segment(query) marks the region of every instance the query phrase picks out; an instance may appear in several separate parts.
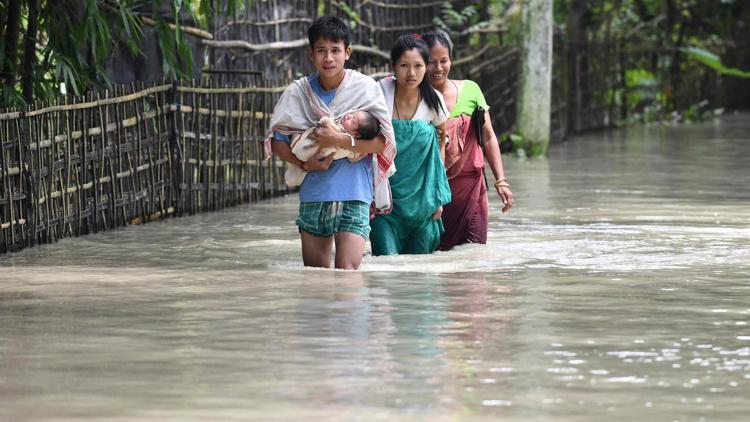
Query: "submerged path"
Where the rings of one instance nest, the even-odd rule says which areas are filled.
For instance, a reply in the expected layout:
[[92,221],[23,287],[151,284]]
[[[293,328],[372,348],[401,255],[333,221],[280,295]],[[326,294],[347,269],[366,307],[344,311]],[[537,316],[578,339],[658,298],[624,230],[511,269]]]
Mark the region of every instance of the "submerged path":
[[491,214],[488,246],[466,246],[429,256],[365,257],[360,273],[302,269],[298,237],[293,224],[298,200],[293,197],[73,239],[0,257],[0,420],[100,418],[154,420],[256,419],[469,420],[697,420],[746,420],[750,393],[750,278],[750,117],[738,114],[713,122],[675,126],[656,125],[583,136],[552,147],[547,160],[505,161],[518,203],[508,215]]

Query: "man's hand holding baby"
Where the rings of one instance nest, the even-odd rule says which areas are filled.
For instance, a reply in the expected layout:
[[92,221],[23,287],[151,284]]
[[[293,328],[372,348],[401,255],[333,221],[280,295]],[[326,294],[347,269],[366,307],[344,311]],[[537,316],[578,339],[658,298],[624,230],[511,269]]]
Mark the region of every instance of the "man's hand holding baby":
[[322,156],[318,154],[313,155],[310,159],[305,162],[302,162],[301,168],[305,171],[324,171],[328,170],[333,160],[335,152],[333,152],[326,156]]
[[326,125],[324,125],[314,130],[311,136],[318,144],[320,148],[337,147],[347,149],[351,149],[351,139],[348,134],[340,132],[333,127]]

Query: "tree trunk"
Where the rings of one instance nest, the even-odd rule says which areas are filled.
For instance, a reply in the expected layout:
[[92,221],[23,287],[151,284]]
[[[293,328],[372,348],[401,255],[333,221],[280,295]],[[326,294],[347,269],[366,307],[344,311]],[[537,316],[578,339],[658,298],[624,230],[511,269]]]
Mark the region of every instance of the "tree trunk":
[[552,0],[525,0],[523,4],[522,23],[522,36],[523,42],[519,100],[519,113],[518,122],[520,134],[524,139],[531,155],[545,155],[550,139],[551,101],[551,89],[553,33]]
[[586,24],[584,18],[587,11],[587,0],[572,0],[569,7],[567,19],[566,31],[568,51],[567,52],[567,74],[568,78],[567,95],[568,132],[573,133],[580,131],[582,127],[581,118],[582,93],[584,89],[585,78],[581,77],[585,74],[585,50],[586,36],[585,32]]
[[643,0],[635,0],[634,4],[637,12],[643,22],[647,22],[651,20],[653,17],[648,13],[647,8]]
[[[725,55],[722,60],[727,66],[738,68],[745,71],[750,71],[750,36],[750,27],[745,23],[750,22],[750,0],[738,1],[735,5],[734,15],[736,18],[732,20],[730,33],[731,37],[731,42],[735,43],[736,48],[727,49]],[[724,100],[725,106],[731,109],[737,109],[750,110],[750,79],[727,76],[723,76],[722,81],[724,84]]]
[[[667,0],[666,4],[667,6],[667,35],[668,45],[670,49],[669,84],[671,94],[668,98],[670,108],[675,109],[679,109],[688,106],[681,101],[681,97],[685,96],[680,94],[681,76],[681,54],[679,50],[682,46],[685,35],[685,22],[678,4],[673,0]],[[677,29],[676,39],[674,33]]]
[[[7,19],[7,7],[0,8],[0,39],[4,39],[4,36]],[[4,62],[5,53],[3,49],[0,49],[0,70],[2,70],[2,66]]]
[[619,40],[617,45],[618,55],[618,62],[620,77],[621,96],[620,115],[621,120],[626,121],[629,113],[627,77],[626,72],[627,68],[626,57],[624,50],[626,47],[626,43]]
[[2,73],[1,77],[6,89],[10,91],[14,89],[16,77],[16,66],[21,18],[21,1],[17,0],[10,0],[7,4],[7,21],[5,33],[5,60],[2,69]]
[[[616,91],[618,87],[615,81],[619,66],[619,61],[617,48],[619,43],[618,39],[620,35],[616,32],[612,36],[612,24],[620,9],[621,0],[614,0],[612,3],[612,8],[607,14],[605,37],[606,66],[603,74],[604,86],[608,90]],[[604,113],[600,122],[606,127],[612,126],[615,119],[615,103],[614,99],[605,100],[602,106],[606,108],[606,113]]]
[[674,29],[677,24],[678,14],[677,6],[673,0],[667,0],[666,3],[667,26],[664,31],[664,35],[666,43],[666,49],[669,53],[671,58],[667,76],[669,79],[667,86],[667,105],[670,109],[674,109],[675,105],[675,80],[677,77],[674,72],[679,69],[675,69],[674,62],[675,56],[677,53],[673,35]]
[[685,27],[684,22],[681,22],[678,32],[678,36],[674,46],[673,45],[672,57],[670,63],[670,84],[672,88],[673,95],[672,96],[672,106],[677,109],[686,107],[690,104],[683,104],[683,101],[680,101],[681,97],[680,89],[682,72],[681,71],[681,60],[682,56],[679,49],[682,47],[685,31]]
[[22,79],[22,89],[24,98],[27,103],[32,103],[34,95],[33,88],[34,88],[35,76],[34,68],[36,63],[36,42],[38,26],[38,17],[39,15],[38,0],[28,0],[27,6],[28,8],[28,19],[27,28],[24,40],[24,53]]

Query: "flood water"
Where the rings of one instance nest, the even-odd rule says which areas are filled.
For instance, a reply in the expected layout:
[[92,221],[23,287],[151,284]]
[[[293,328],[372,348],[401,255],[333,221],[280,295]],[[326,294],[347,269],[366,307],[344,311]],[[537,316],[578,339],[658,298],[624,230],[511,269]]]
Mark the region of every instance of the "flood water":
[[293,196],[213,213],[164,221],[65,241],[0,257],[0,420],[451,420],[573,421],[630,420],[748,420],[750,409],[750,115],[737,115],[702,124],[639,127],[578,137],[552,147],[548,160],[504,160],[518,203],[510,213],[500,216],[498,198],[492,198],[489,243],[426,256],[365,257],[360,272],[303,269],[295,224],[297,198]]

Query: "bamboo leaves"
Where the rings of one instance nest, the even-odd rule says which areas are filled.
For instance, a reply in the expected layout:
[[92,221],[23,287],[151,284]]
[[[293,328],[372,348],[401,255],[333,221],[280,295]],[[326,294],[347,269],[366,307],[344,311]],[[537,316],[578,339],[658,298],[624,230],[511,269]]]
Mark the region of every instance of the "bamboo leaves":
[[134,55],[142,53],[138,43],[143,38],[142,24],[143,26],[142,20],[134,12],[131,5],[127,5],[124,4],[119,8],[119,12],[122,24],[126,37],[126,41],[130,50]]
[[71,87],[73,91],[78,96],[80,93],[79,87],[77,81],[77,73],[74,66],[67,57],[59,56],[55,61],[55,76],[58,81],[62,81],[66,87]]
[[[212,15],[216,13],[236,14],[245,4],[245,0],[229,0],[218,2],[210,0],[158,0],[151,2],[136,0],[7,0],[0,3],[0,84],[2,88],[0,107],[18,106],[36,99],[46,99],[58,95],[63,83],[70,93],[81,94],[90,89],[110,86],[107,67],[114,54],[125,51],[135,58],[161,61],[162,75],[150,75],[154,78],[166,77],[183,78],[193,77],[194,59],[189,37],[211,37],[206,31]],[[200,28],[187,27],[185,22],[196,22]],[[154,27],[154,31],[144,32],[145,25]],[[150,45],[158,46],[159,51],[147,50]],[[144,38],[152,35],[154,44]],[[145,59],[143,51],[148,51],[149,57]],[[26,99],[19,94],[22,88]]]

